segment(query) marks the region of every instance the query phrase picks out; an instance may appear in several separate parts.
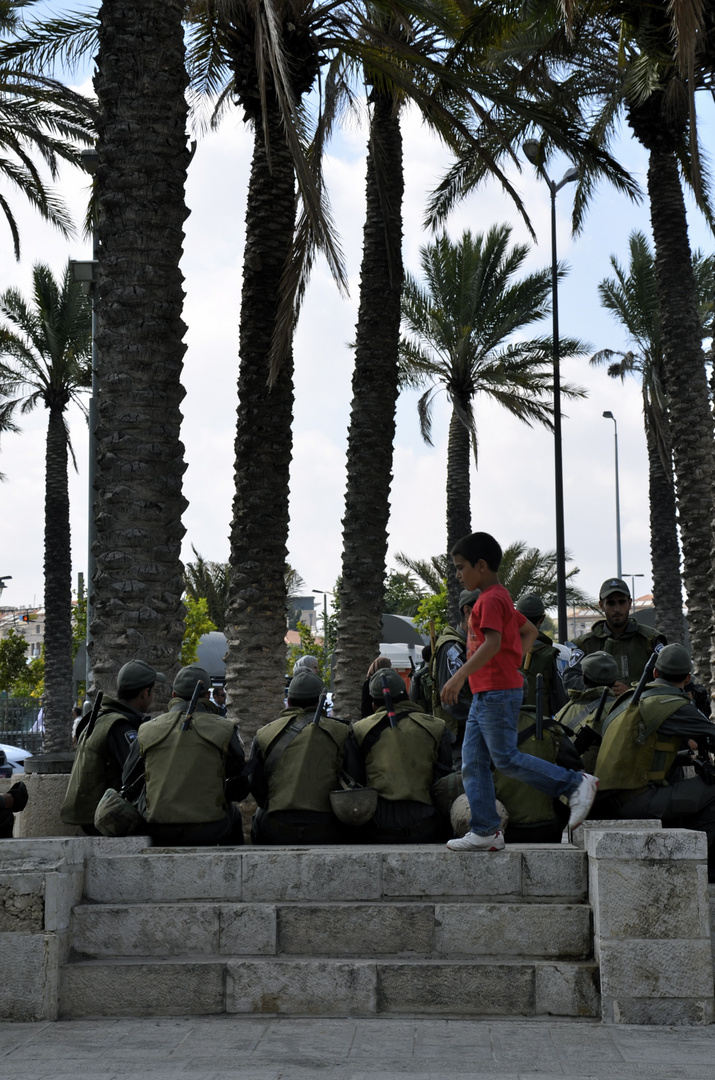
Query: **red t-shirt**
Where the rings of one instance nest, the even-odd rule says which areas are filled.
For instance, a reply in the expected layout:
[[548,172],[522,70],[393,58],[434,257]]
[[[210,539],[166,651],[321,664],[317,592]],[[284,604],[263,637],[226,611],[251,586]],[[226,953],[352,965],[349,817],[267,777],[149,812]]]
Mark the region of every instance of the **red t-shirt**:
[[469,685],[472,693],[491,690],[514,689],[522,687],[524,678],[519,670],[522,660],[522,645],[519,629],[527,621],[526,617],[516,610],[507,589],[499,582],[483,590],[472,609],[469,624],[466,655],[470,658],[485,639],[484,630],[493,630],[501,633],[501,647],[499,652],[484,666],[469,676]]

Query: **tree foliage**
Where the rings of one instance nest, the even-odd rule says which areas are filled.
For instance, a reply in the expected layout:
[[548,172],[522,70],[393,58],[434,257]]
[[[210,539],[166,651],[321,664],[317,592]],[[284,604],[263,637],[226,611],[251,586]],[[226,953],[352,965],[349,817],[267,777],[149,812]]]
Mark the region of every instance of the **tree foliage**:
[[334,640],[334,632],[320,641],[306,624],[299,620],[296,628],[300,638],[300,643],[289,647],[287,653],[287,672],[291,676],[294,665],[301,655],[311,655],[316,657],[318,664],[319,674],[326,686],[330,686],[331,676],[332,653]]
[[180,661],[183,667],[198,662],[198,645],[201,637],[205,634],[218,629],[208,615],[208,601],[202,597],[195,599],[188,595],[184,601],[186,610],[185,621],[185,628],[180,655]]
[[0,642],[0,692],[9,693],[23,674],[26,666],[27,643],[24,636],[11,627],[7,635]]

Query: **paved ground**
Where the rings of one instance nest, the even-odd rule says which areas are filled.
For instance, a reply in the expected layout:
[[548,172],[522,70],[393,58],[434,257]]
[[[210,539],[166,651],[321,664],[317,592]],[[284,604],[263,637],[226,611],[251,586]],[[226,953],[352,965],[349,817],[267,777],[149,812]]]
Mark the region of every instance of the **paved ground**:
[[452,1077],[486,1080],[678,1080],[712,1080],[715,1075],[715,1028],[606,1027],[594,1022],[503,1021],[366,1019],[362,1020],[269,1019],[214,1017],[208,1018],[140,1020],[132,1019],[26,1024],[0,1023],[0,1076],[9,1080],[145,1080],[310,1080],[318,1076],[336,1080],[443,1080]]

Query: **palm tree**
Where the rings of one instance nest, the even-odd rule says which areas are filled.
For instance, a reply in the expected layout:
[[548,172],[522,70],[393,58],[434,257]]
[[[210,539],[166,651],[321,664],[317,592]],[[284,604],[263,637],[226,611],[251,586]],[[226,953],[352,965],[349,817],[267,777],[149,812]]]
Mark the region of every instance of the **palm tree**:
[[50,754],[71,749],[72,672],[71,559],[68,478],[68,453],[74,461],[65,414],[70,403],[79,403],[82,394],[91,384],[91,307],[79,284],[72,282],[68,265],[60,284],[46,265],[37,263],[33,269],[33,298],[29,304],[16,289],[9,289],[0,296],[0,311],[5,321],[0,330],[0,390],[3,415],[10,419],[19,409],[24,415],[41,404],[49,411],[46,450],[44,548],[46,630],[45,635],[45,686],[44,693],[45,747]]
[[[43,217],[68,237],[74,233],[72,222],[64,203],[45,182],[38,167],[38,158],[48,167],[52,180],[57,178],[60,162],[65,161],[80,165],[78,145],[89,143],[92,139],[95,110],[91,101],[55,80],[28,69],[10,55],[10,42],[3,40],[0,44],[0,105],[2,113],[0,124],[0,177],[25,197]],[[18,11],[25,5],[14,0],[0,0],[0,37],[6,38],[15,34],[18,28]],[[20,259],[20,237],[18,225],[10,202],[5,193],[0,192],[0,210],[11,232],[15,258]]]
[[179,268],[185,217],[184,184],[190,154],[186,142],[186,84],[182,0],[150,4],[137,0],[103,0],[99,13],[96,90],[99,101],[96,190],[99,261],[95,300],[98,386],[97,471],[95,486],[96,570],[89,590],[92,609],[90,652],[96,688],[114,692],[117,671],[128,660],[140,657],[166,673],[176,668],[183,635],[183,570],[181,559],[184,459],[180,433],[185,323],[182,319],[183,277]]
[[[550,309],[551,271],[547,268],[519,277],[529,251],[528,245],[510,245],[511,228],[507,225],[493,226],[486,235],[466,231],[456,244],[445,233],[419,250],[425,288],[408,274],[402,300],[403,321],[409,336],[401,342],[401,362],[414,379],[429,386],[418,403],[422,436],[431,446],[432,408],[436,394],[444,388],[452,407],[448,444],[447,477],[447,550],[471,530],[470,491],[470,443],[476,464],[478,439],[475,403],[479,394],[492,398],[523,423],[551,426],[552,344],[549,336],[513,342],[513,335],[545,317]],[[459,584],[451,567],[448,574],[451,619],[458,619]],[[584,352],[586,347],[578,341],[563,340],[560,345],[564,355]],[[562,388],[565,396],[582,396],[582,390],[568,385]]]
[[[648,187],[663,356],[663,380],[668,403],[683,558],[683,572],[695,677],[710,682],[713,580],[711,551],[713,528],[711,499],[713,426],[701,340],[697,292],[693,270],[681,176],[691,183],[700,207],[712,222],[712,214],[699,157],[695,116],[695,91],[712,87],[715,23],[711,5],[611,0],[580,4],[559,0],[565,16],[557,30],[547,20],[539,27],[544,8],[528,26],[540,48],[525,77],[536,77],[546,68],[551,78],[566,70],[574,99],[592,105],[591,133],[607,145],[623,113],[636,138],[648,153]],[[577,213],[582,212],[591,189],[587,186],[577,194]]]
[[[598,287],[602,303],[628,332],[636,348],[624,353],[603,349],[590,358],[593,364],[609,364],[608,375],[624,379],[627,374],[641,376],[644,422],[649,463],[650,518],[654,605],[658,615],[658,626],[670,641],[683,641],[683,603],[675,492],[673,482],[672,447],[669,414],[664,387],[664,363],[654,258],[647,239],[642,232],[632,232],[629,238],[630,262],[627,272],[614,255],[610,256],[615,278],[604,279]],[[710,320],[715,290],[715,257],[694,252],[693,267],[698,294],[701,338],[711,335],[704,323]]]

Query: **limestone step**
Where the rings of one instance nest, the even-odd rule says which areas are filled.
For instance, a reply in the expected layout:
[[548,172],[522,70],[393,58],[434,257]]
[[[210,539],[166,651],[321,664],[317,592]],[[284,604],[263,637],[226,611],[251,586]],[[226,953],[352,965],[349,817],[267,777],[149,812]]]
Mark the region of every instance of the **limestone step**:
[[141,853],[96,856],[87,860],[84,889],[87,900],[109,904],[187,901],[215,901],[265,903],[433,899],[453,903],[480,901],[497,903],[558,901],[571,904],[587,900],[587,865],[585,852],[567,844],[534,846],[514,845],[499,853],[456,853],[435,845],[374,847],[290,848],[176,849],[148,848]]
[[591,955],[590,908],[584,905],[546,904],[398,902],[378,901],[370,903],[336,901],[330,904],[306,903],[164,903],[123,905],[85,904],[75,907],[72,918],[71,945],[74,957],[210,957],[255,956],[368,957],[389,956],[456,957],[532,957],[581,960]]
[[529,960],[509,961],[478,958],[456,960],[255,958],[195,960],[92,961],[67,965],[61,970],[59,1008],[61,1019],[136,1016],[172,1016],[244,1013],[301,1016],[341,1017],[374,1015],[480,1017],[532,1016],[595,1017],[599,1015],[598,969],[595,962]]

